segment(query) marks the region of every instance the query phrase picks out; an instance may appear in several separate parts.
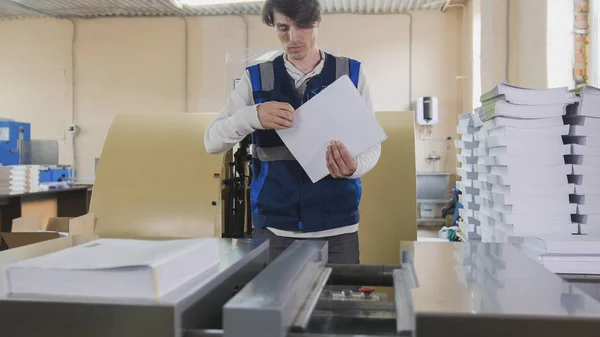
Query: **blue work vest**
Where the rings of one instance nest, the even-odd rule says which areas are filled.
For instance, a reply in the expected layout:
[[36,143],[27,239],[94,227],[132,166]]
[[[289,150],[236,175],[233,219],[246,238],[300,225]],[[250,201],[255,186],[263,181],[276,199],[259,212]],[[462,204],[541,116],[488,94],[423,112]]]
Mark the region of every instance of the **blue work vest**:
[[[334,178],[330,175],[314,184],[274,130],[257,130],[252,135],[253,146],[251,195],[252,224],[256,228],[270,227],[288,231],[311,232],[326,230],[357,224],[360,218],[359,207],[362,191],[360,179]],[[322,72],[309,80],[303,98],[296,93],[294,80],[288,75],[282,55],[271,61],[252,66],[247,69],[251,80],[254,102],[258,104],[270,101],[286,102],[296,109],[344,74],[348,76],[357,88],[361,63],[351,59],[325,54],[324,65]]]

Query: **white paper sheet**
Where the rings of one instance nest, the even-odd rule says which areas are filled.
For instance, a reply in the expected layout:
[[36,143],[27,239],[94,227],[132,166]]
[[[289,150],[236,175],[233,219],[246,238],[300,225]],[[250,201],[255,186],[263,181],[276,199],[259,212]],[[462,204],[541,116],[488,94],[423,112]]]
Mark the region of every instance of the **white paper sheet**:
[[346,146],[352,158],[387,139],[387,136],[369,108],[347,75],[343,76],[330,85],[294,112],[294,124],[292,128],[276,131],[282,140],[306,172],[310,179],[315,183],[329,174],[326,162],[326,156],[327,146],[334,140],[340,141]]

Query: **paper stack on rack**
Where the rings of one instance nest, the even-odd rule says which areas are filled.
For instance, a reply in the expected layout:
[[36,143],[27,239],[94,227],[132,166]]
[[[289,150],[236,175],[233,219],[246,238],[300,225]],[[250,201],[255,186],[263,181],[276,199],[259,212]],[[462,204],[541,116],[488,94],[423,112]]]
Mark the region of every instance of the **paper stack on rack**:
[[580,224],[580,231],[584,234],[600,234],[600,89],[586,86],[575,91],[581,98],[580,102],[570,105],[567,114],[564,119],[565,124],[570,126],[569,136],[564,137],[565,144],[570,144],[571,148],[570,155],[566,156],[567,163],[573,164],[572,173],[569,177],[570,182],[575,184],[575,189],[570,201],[577,204],[577,209],[573,217],[573,221]]
[[0,194],[6,195],[9,194],[22,194],[27,192],[28,188],[28,171],[26,166],[16,165],[18,166],[0,166]]
[[40,167],[37,165],[15,165],[13,166],[0,166],[0,194],[9,194],[11,195],[36,192],[40,191],[39,177],[40,175]]
[[37,192],[41,191],[40,184],[40,166],[38,165],[28,165],[27,168],[27,192],[31,193],[33,192]]
[[562,136],[569,134],[569,127],[564,125],[562,118],[566,113],[568,105],[578,101],[578,97],[565,88],[541,90],[528,89],[501,84],[481,97],[482,107],[476,110],[480,120],[481,128],[475,132],[474,139],[480,142],[474,153],[478,156],[476,169],[481,173],[485,173],[484,178],[473,181],[473,187],[479,189],[479,195],[474,197],[474,202],[479,209],[475,213],[475,217],[480,223],[479,231],[483,242],[507,242],[510,236],[524,236],[544,234],[566,234],[577,233],[578,229],[577,225],[571,223],[571,214],[577,206],[570,204],[569,196],[574,190],[574,186],[568,182],[567,176],[572,168],[565,163],[564,155],[570,154],[570,146],[563,144]]
[[477,208],[475,201],[475,197],[479,195],[479,189],[475,188],[473,182],[484,177],[485,172],[478,172],[477,168],[479,159],[476,153],[476,148],[480,143],[474,139],[474,134],[480,128],[475,126],[475,122],[476,114],[468,113],[459,116],[459,124],[457,129],[460,139],[457,143],[457,161],[458,165],[457,169],[457,173],[461,180],[457,182],[457,187],[462,193],[459,197],[459,201],[463,207],[459,210],[459,215],[461,219],[459,223],[460,230],[468,240],[477,240],[481,239],[480,235],[476,232],[480,222],[475,218],[474,212]]
[[5,275],[7,293],[18,296],[47,296],[88,297],[111,299],[130,299],[159,301],[162,296],[179,288],[184,284],[193,280],[201,281],[212,273],[219,264],[219,243],[217,239],[186,239],[162,241],[131,240],[127,239],[100,239],[49,254],[8,265],[5,269]]

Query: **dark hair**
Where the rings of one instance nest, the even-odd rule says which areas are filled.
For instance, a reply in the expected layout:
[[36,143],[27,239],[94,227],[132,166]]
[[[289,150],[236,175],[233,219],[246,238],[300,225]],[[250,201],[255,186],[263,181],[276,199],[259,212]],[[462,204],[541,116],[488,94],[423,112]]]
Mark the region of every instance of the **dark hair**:
[[269,26],[274,27],[274,10],[281,13],[292,20],[297,27],[304,28],[312,28],[316,23],[321,21],[322,9],[319,0],[266,0],[262,12],[262,22]]

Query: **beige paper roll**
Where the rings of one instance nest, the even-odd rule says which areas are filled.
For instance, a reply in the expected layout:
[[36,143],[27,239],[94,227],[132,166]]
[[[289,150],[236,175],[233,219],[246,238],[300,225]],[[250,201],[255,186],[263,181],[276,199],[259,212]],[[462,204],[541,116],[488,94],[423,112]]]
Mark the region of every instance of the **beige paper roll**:
[[379,160],[374,169],[362,178],[363,194],[360,206],[361,215],[359,232],[361,263],[366,264],[400,264],[400,241],[417,241],[416,172],[415,161],[414,116],[412,111],[406,112],[376,112],[376,117],[389,137],[382,145],[382,152]]
[[90,208],[97,218],[95,233],[104,237],[214,237],[217,231],[217,211],[220,206],[219,189],[220,181],[218,175],[221,171],[222,156],[207,154],[204,144],[204,132],[209,123],[215,118],[216,114],[181,113],[177,114],[136,114],[118,115],[112,123],[104,144],[98,167]]

